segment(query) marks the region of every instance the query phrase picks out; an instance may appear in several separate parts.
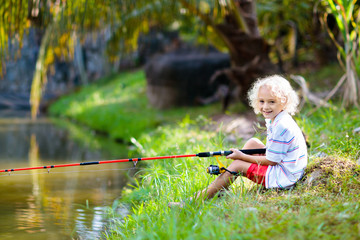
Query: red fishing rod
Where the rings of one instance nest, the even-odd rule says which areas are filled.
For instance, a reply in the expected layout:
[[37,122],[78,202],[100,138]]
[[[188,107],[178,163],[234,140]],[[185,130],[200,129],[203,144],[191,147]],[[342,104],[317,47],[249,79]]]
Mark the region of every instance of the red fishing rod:
[[[9,172],[20,171],[31,170],[42,169],[59,168],[63,167],[82,166],[86,165],[105,164],[111,163],[128,162],[134,162],[135,165],[138,161],[154,160],[165,159],[177,158],[198,157],[224,156],[226,156],[232,153],[232,151],[218,151],[216,152],[203,152],[195,154],[182,155],[164,156],[153,157],[135,158],[124,159],[108,160],[98,161],[86,162],[66,164],[54,165],[49,165],[34,167],[19,168],[7,169],[0,170],[0,172]],[[246,154],[264,154],[266,150],[267,149],[246,149],[242,150],[239,150]]]

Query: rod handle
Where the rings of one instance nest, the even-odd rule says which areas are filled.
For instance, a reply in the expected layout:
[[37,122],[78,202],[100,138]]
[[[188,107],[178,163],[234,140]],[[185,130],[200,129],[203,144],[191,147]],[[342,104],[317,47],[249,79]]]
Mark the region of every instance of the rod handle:
[[[239,151],[243,152],[243,153],[251,155],[254,154],[265,154],[266,152],[266,148],[262,148],[258,149],[240,149]],[[228,151],[231,152],[232,154],[232,151]]]
[[[202,152],[195,155],[199,157],[203,157],[220,156],[226,156],[232,153],[232,151],[219,151],[215,152]],[[239,149],[239,151],[243,152],[243,153],[251,155],[254,154],[265,154],[266,150],[266,148],[263,148],[259,149]]]

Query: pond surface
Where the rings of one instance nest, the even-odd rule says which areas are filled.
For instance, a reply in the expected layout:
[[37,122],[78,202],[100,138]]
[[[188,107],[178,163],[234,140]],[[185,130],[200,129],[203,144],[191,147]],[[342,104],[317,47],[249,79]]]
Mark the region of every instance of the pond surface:
[[[91,165],[71,167],[47,169],[14,172],[0,174],[0,187],[1,191],[0,206],[0,239],[53,239],[97,239],[101,237],[101,231],[106,228],[107,220],[106,216],[108,208],[120,195],[123,188],[134,171],[132,164],[128,163],[113,163],[111,164]],[[63,121],[42,118],[34,122],[23,116],[0,113],[0,169],[7,169],[92,161],[110,159],[127,158],[127,148],[104,138],[97,137],[90,132]]]

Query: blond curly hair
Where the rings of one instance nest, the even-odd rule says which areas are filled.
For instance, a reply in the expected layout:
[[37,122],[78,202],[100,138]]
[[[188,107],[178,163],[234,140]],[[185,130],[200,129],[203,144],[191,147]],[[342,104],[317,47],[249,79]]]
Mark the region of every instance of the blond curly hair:
[[285,104],[284,110],[286,110],[289,114],[294,115],[297,111],[297,107],[299,103],[299,97],[291,86],[288,80],[279,75],[273,75],[267,77],[258,79],[253,85],[249,91],[248,94],[249,103],[253,108],[256,114],[260,113],[260,110],[258,106],[258,93],[260,88],[264,86],[269,87],[271,91],[274,96],[279,98],[281,102]]

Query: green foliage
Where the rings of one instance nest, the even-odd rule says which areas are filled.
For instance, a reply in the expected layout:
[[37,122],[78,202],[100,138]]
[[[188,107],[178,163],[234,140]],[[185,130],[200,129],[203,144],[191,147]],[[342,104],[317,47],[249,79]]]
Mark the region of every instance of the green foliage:
[[339,42],[336,35],[328,28],[327,29],[329,35],[340,52],[339,61],[345,73],[335,88],[338,89],[344,82],[344,87],[343,104],[346,106],[354,105],[359,106],[360,94],[360,81],[359,77],[360,71],[360,55],[359,51],[360,43],[360,30],[359,26],[360,16],[360,8],[356,0],[329,0],[321,2],[327,7],[327,12],[324,17],[324,21],[327,27],[326,19],[328,14],[332,14],[335,18],[342,37],[342,42]]
[[[220,31],[217,24],[224,21],[225,16],[234,15],[234,26],[247,33],[249,27],[244,20],[244,15],[234,1],[212,1],[182,0],[178,1],[158,0],[137,1],[117,0],[105,1],[94,0],[40,1],[20,1],[19,7],[14,7],[15,1],[11,0],[8,5],[0,5],[0,12],[5,18],[0,26],[18,26],[13,29],[0,28],[0,66],[2,67],[4,63],[3,59],[6,54],[7,42],[6,32],[14,31],[22,36],[22,30],[30,27],[31,23],[35,24],[33,17],[46,28],[44,38],[41,43],[40,52],[36,65],[31,95],[32,117],[36,117],[43,89],[47,81],[48,70],[56,58],[73,59],[76,51],[82,41],[92,33],[103,32],[107,39],[107,52],[110,62],[118,61],[124,53],[132,53],[137,47],[137,39],[140,34],[149,31],[152,27],[167,28],[178,25],[178,29],[188,29],[190,25],[192,32],[193,23],[200,23],[201,35],[205,35],[202,39],[211,39],[221,50],[230,49],[231,56],[235,56],[236,51],[228,36]],[[76,57],[81,79],[86,84],[86,75],[82,66],[81,59]],[[24,9],[28,9],[30,16],[26,15]],[[16,17],[12,17],[11,13],[17,13]],[[27,22],[27,17],[32,21]]]
[[15,43],[18,45],[19,50],[14,58],[20,57],[20,50],[22,46],[22,41],[21,41],[23,37],[26,32],[28,23],[26,17],[27,17],[28,1],[23,1],[19,4],[17,0],[10,0],[8,1],[4,1],[0,6],[0,17],[1,15],[0,22],[0,77],[2,77],[5,71],[5,67],[4,62],[9,57],[8,50],[9,39],[12,40],[16,35],[18,42]]
[[[317,2],[309,0],[305,1],[288,0],[276,1],[257,1],[257,7],[259,26],[262,35],[267,41],[270,44],[275,47],[271,50],[273,51],[277,50],[283,60],[294,58],[301,44],[303,48],[305,45],[308,50],[311,46],[308,45],[316,45],[316,42],[310,42],[313,40],[312,36],[314,33],[314,15],[313,11]],[[272,55],[276,55],[275,51],[272,54]],[[301,36],[307,36],[302,39]],[[274,14],[275,11],[278,14]],[[273,56],[273,57],[275,61],[275,56]]]
[[[34,25],[46,28],[42,42],[31,92],[32,116],[35,117],[40,102],[42,91],[47,81],[46,77],[51,66],[57,58],[72,60],[76,49],[89,34],[104,33],[110,33],[106,41],[108,58],[110,62],[117,61],[125,53],[133,52],[137,47],[137,39],[139,34],[148,32],[152,27],[177,29],[197,38],[202,43],[209,41],[219,49],[223,51],[229,50],[232,57],[236,56],[236,47],[232,45],[227,36],[219,31],[219,24],[229,24],[227,20],[241,31],[248,32],[249,27],[245,23],[243,11],[236,5],[237,1],[204,1],[187,0],[175,1],[161,0],[131,1],[115,1],[83,0],[51,1],[47,0],[35,1],[18,1],[11,0],[0,6],[0,13],[3,17],[0,26],[0,73],[3,67],[8,45],[8,38],[12,41],[16,40],[20,43],[25,30],[29,27]],[[301,39],[308,39],[306,35],[312,33],[312,17],[315,1],[304,1],[284,0],[282,1],[259,1],[257,5],[259,16],[258,21],[261,27],[262,34],[271,44],[275,44],[284,57],[293,57],[296,53],[297,30],[306,37]],[[349,39],[356,40],[356,33],[358,28],[354,19],[350,21],[353,26]],[[81,80],[86,84],[86,76],[78,63]],[[280,45],[276,43],[276,39],[285,32],[287,32]],[[358,8],[354,7],[354,16]],[[359,63],[354,66],[358,68]],[[347,10],[347,15],[351,14]],[[231,15],[232,19],[227,19]]]

